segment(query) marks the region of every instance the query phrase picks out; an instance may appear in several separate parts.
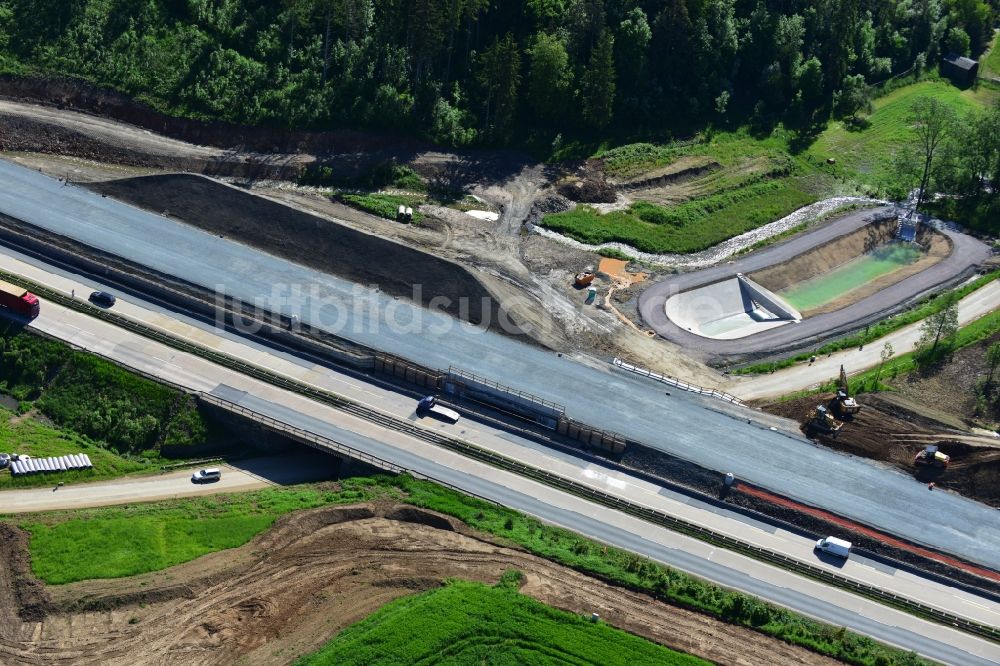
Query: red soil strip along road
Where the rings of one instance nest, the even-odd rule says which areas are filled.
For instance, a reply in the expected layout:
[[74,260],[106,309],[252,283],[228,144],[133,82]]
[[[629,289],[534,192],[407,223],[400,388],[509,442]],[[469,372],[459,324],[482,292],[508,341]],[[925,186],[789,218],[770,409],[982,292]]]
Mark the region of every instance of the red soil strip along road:
[[943,563],[995,581],[1000,581],[1000,573],[968,563],[890,536],[831,513],[799,503],[761,489],[744,484],[740,484],[738,490],[748,495],[816,517],[842,526],[850,530],[861,533],[894,547],[911,552],[920,556],[938,561]]

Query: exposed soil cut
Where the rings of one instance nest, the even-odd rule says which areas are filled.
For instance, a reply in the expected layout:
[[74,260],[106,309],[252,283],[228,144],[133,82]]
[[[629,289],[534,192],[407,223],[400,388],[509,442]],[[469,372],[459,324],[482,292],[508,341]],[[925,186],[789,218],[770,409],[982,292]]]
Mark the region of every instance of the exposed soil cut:
[[135,166],[197,172],[209,175],[251,178],[293,179],[314,159],[310,156],[282,155],[270,155],[196,147],[182,148],[162,139],[157,145],[149,135],[146,145],[134,145],[116,138],[112,133],[119,126],[80,114],[77,127],[70,123],[58,124],[49,114],[53,111],[41,106],[34,107],[32,116],[21,115],[24,107],[12,107],[0,101],[0,151],[43,152],[86,159],[107,161]]
[[[771,291],[778,292],[791,286],[824,274],[860,256],[871,252],[893,240],[897,223],[894,218],[873,223],[826,244],[799,255],[792,260],[751,273],[749,277]],[[923,256],[911,263],[880,277],[821,306],[803,311],[805,317],[839,310],[924,270],[942,260],[951,252],[952,246],[948,237],[925,225],[920,225],[916,239],[917,243],[925,250]]]
[[612,203],[616,201],[617,197],[614,187],[608,183],[598,161],[594,160],[587,160],[580,168],[580,176],[567,178],[557,186],[557,193],[570,200],[582,203]]
[[635,178],[616,184],[619,189],[628,190],[650,189],[684,182],[713,172],[721,169],[721,165],[713,159],[706,157],[683,157],[668,165],[645,173]]
[[[81,582],[49,589],[54,610],[27,623],[13,613],[20,605],[12,587],[26,573],[0,570],[0,662],[11,665],[60,664],[141,664],[182,662],[186,664],[286,664],[319,647],[342,628],[363,618],[392,599],[432,588],[453,577],[495,584],[506,569],[515,568],[524,573],[523,592],[551,605],[576,613],[598,612],[609,624],[718,663],[747,665],[840,663],[775,639],[619,588],[512,548],[504,547],[450,518],[408,507],[363,506],[304,511],[281,518],[272,529],[240,548],[218,552],[161,572],[123,579]],[[0,539],[4,562],[18,556],[25,561],[25,539]]]
[[86,184],[88,188],[157,213],[168,211],[171,216],[208,232],[238,239],[248,245],[269,253],[363,285],[378,285],[379,289],[391,295],[415,300],[426,307],[437,296],[447,297],[445,311],[456,317],[463,316],[461,303],[467,303],[467,320],[477,324],[485,322],[500,331],[500,305],[471,273],[459,265],[379,237],[366,234],[304,212],[202,177],[184,174],[171,174]]
[[[857,399],[863,406],[862,412],[846,423],[836,437],[818,433],[808,433],[825,446],[886,463],[914,477],[914,482],[925,483],[934,482],[937,488],[950,490],[1000,508],[1000,440],[956,431],[922,414],[912,411],[896,400],[888,401],[877,395],[864,394]],[[828,401],[833,395],[814,395],[791,401],[765,405],[766,411],[806,423],[816,405]],[[914,465],[914,456],[928,445],[938,445],[943,453],[951,456],[951,464],[944,470]]]

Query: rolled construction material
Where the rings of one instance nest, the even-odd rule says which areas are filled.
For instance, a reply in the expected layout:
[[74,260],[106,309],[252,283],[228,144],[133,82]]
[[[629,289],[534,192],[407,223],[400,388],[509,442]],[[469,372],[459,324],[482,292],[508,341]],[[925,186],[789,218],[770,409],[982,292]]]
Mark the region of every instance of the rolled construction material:
[[29,458],[25,463],[28,471],[28,473],[34,473],[37,471],[34,460]]
[[20,467],[20,463],[17,461],[11,461],[10,464],[12,475],[21,475]]
[[93,466],[87,454],[82,454],[83,459],[85,464],[85,468],[88,469],[92,468]]
[[58,459],[58,464],[60,471],[67,471],[69,468],[69,463],[66,456],[60,456]]
[[71,454],[69,457],[72,465],[71,469],[76,470],[82,468],[82,462],[77,454]]

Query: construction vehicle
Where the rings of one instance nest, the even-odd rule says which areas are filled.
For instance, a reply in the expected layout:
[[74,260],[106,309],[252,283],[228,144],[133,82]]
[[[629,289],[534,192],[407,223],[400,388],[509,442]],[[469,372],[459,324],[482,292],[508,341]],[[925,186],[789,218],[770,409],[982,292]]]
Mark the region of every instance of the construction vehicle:
[[827,406],[821,404],[816,407],[807,426],[810,431],[823,433],[831,435],[835,438],[843,426],[843,422],[836,419]]
[[926,466],[942,468],[947,468],[950,462],[950,456],[940,452],[938,446],[934,445],[928,445],[925,449],[917,453],[914,459],[914,464],[920,466]]
[[852,418],[861,411],[861,406],[855,399],[850,396],[848,379],[843,365],[841,365],[839,383],[839,388],[836,393],[835,400],[832,404],[838,418],[843,419],[846,417]]
[[597,275],[593,272],[589,270],[576,274],[574,283],[577,288],[589,287]]
[[25,289],[4,281],[0,281],[0,306],[12,312],[32,319],[38,316],[40,307],[39,300],[36,296]]

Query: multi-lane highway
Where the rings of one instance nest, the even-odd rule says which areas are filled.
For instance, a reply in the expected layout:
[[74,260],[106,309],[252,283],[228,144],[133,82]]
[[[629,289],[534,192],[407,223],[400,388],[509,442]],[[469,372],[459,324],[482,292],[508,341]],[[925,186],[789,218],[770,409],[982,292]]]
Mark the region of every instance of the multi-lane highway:
[[154,215],[6,162],[0,162],[0,212],[7,214],[134,261],[288,315],[297,314],[302,321],[436,369],[456,366],[566,406],[567,415],[717,470],[731,471],[753,483],[898,535],[1000,569],[1000,517],[988,507],[948,493],[931,493],[907,476],[880,468],[862,460],[810,445],[800,437],[763,428],[727,413],[713,410],[706,398],[666,393],[654,382],[615,371],[603,361],[566,358],[491,332],[485,332],[440,314],[203,232],[170,219]]
[[[198,391],[207,392],[438,479],[598,539],[630,549],[726,585],[736,587],[819,618],[952,664],[984,664],[1000,658],[1000,646],[930,623],[744,557],[668,531],[523,478],[462,457],[417,438],[382,427],[141,337],[82,314],[46,301],[33,327],[141,370]],[[816,558],[807,539],[568,455],[562,455],[512,434],[468,419],[454,426],[424,421],[426,427],[442,429],[479,445],[649,506],[789,555],[986,624],[1000,622],[1000,604],[863,558],[851,559],[841,567]],[[317,387],[338,392],[399,418],[413,418],[413,398],[245,341],[125,297],[114,307],[121,314]],[[59,291],[81,295],[98,286],[32,260],[27,264],[5,250],[0,260],[6,267]],[[16,496],[3,495],[3,506],[15,510]],[[176,478],[178,489],[186,488],[187,478]]]

